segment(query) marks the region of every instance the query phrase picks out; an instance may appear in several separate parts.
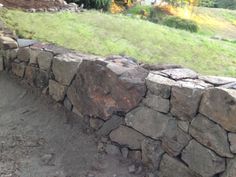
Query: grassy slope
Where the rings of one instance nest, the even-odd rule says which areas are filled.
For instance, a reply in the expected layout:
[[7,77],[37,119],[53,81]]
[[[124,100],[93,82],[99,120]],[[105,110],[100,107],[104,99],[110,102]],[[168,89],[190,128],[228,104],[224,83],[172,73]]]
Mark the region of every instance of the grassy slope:
[[27,38],[31,38],[51,42],[84,52],[106,56],[112,54],[122,54],[134,57],[141,61],[155,63],[171,63],[180,64],[194,69],[205,74],[232,76],[236,77],[236,44],[220,41],[212,40],[200,35],[192,34],[184,31],[172,29],[154,24],[143,20],[133,19],[119,15],[109,15],[91,11],[77,15],[73,13],[67,13],[47,14],[35,13],[31,14],[23,12],[10,10],[1,14],[2,19],[13,28],[18,30],[21,35]]

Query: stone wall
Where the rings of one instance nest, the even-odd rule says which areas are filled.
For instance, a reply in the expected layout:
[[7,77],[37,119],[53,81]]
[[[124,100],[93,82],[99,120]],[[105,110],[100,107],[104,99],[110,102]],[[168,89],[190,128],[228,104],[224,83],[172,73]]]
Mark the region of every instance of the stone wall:
[[223,77],[203,76],[189,69],[184,68],[166,69],[162,67],[154,66],[145,68],[136,63],[133,58],[113,56],[106,58],[82,54],[51,45],[22,40],[19,44],[13,39],[1,36],[0,41],[0,70],[11,73],[24,80],[34,87],[40,88],[44,94],[51,96],[55,101],[64,105],[66,109],[86,118],[94,132],[101,140],[99,144],[100,150],[115,154],[121,154],[126,157],[141,161],[156,175],[160,177],[236,177],[236,79]]

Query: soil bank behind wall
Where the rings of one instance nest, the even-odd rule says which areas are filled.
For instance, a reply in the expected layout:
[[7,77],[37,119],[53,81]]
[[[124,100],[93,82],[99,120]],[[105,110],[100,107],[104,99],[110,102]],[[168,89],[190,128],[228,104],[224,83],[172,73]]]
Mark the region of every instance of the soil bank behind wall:
[[0,0],[0,3],[7,7],[18,8],[23,8],[28,9],[32,8],[36,9],[41,8],[60,7],[64,5],[64,0]]

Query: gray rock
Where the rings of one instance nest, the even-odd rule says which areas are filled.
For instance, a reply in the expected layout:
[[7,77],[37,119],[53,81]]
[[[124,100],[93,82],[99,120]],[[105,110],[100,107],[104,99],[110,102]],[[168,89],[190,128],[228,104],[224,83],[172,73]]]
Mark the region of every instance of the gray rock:
[[51,68],[52,58],[53,60],[53,54],[50,52],[44,51],[40,51],[37,57],[37,59],[40,69],[44,70],[48,70],[47,71]]
[[97,130],[103,126],[104,122],[103,120],[95,118],[90,118],[89,123],[90,123],[90,127],[96,130]]
[[109,135],[110,132],[115,129],[119,127],[123,122],[123,118],[116,115],[113,115],[111,119],[107,120],[104,124],[96,133],[98,136],[105,136]]
[[191,124],[187,121],[177,120],[177,124],[180,129],[187,133],[189,132],[189,124]]
[[200,79],[208,83],[212,84],[216,86],[219,86],[227,84],[234,82],[236,82],[236,79],[234,78],[227,77],[213,76],[199,76],[199,80]]
[[213,88],[215,89],[210,89],[205,92],[202,99],[199,112],[206,116],[215,122],[219,124],[225,129],[232,132],[236,132],[236,90],[225,89],[219,88]]
[[3,55],[4,57],[4,65],[5,69],[9,71],[11,68],[11,63],[16,59],[17,55],[17,50],[19,49],[13,49],[11,50],[5,50]]
[[37,74],[36,77],[35,82],[35,86],[39,88],[44,88],[48,86],[50,77],[48,72],[44,71],[39,69]]
[[134,160],[132,161],[140,162],[142,158],[142,155],[141,151],[137,150],[131,150],[130,152],[129,150],[128,158]]
[[105,148],[106,153],[112,155],[121,155],[121,153],[119,147],[116,146],[111,144],[107,144]]
[[226,166],[225,159],[223,158],[218,156],[211,150],[206,148],[194,140],[192,140],[187,147],[183,150],[181,159],[189,166],[190,170],[191,169],[202,176],[203,177],[210,177],[222,172],[225,170],[225,164]]
[[139,107],[135,109],[127,114],[125,120],[127,125],[133,128],[147,136],[148,136],[154,139],[159,139],[163,137],[164,133],[166,130],[168,123],[172,117],[171,116],[160,113],[146,107]]
[[12,71],[14,75],[15,73],[15,75],[23,78],[24,77],[25,69],[26,67],[24,63],[12,63]]
[[35,44],[38,43],[37,41],[28,39],[17,39],[17,44],[18,42],[19,47],[27,47]]
[[171,87],[177,84],[175,81],[165,77],[161,76],[158,73],[160,72],[150,72],[147,78],[146,79],[146,84],[148,88],[149,91],[154,94],[158,96],[160,96],[167,99],[168,98],[170,97],[171,93]]
[[220,177],[235,177],[236,175],[236,158],[232,159],[227,161],[227,166],[225,172],[220,175]]
[[172,88],[171,105],[171,113],[179,119],[182,120],[189,120],[189,121],[193,119],[197,113],[201,99],[203,91],[201,88],[194,87],[196,86],[194,85],[190,86],[188,85],[184,85],[182,82],[180,86],[175,86]]
[[9,37],[5,36],[0,36],[0,49],[4,49],[5,50],[10,49],[14,49],[18,48],[18,46],[17,42],[13,39]]
[[229,132],[228,137],[230,144],[230,149],[232,153],[236,154],[236,134],[234,133],[230,133]]
[[123,147],[122,149],[121,147],[121,152],[123,157],[126,158],[127,158],[129,153],[129,149],[127,147]]
[[55,76],[55,79],[60,83],[64,85],[70,85],[71,82],[74,77],[79,66],[82,60],[83,59],[79,56],[75,54],[69,53],[65,54],[59,55],[55,57],[54,56],[53,62],[52,69]]
[[146,98],[143,101],[144,105],[145,105],[150,108],[163,113],[168,113],[170,109],[170,103],[169,99],[165,99],[159,96],[154,95],[150,94],[148,94]]
[[62,85],[59,83],[53,80],[49,80],[49,93],[55,101],[61,101],[63,100],[65,96],[66,88],[64,85]]
[[134,165],[132,165],[128,167],[129,174],[130,173],[135,173],[136,169],[136,166]]
[[27,48],[19,48],[19,50],[17,52],[17,58],[19,61],[28,62],[29,62],[30,58],[30,48],[26,47]]
[[31,47],[30,52],[30,59],[29,64],[33,65],[37,65],[38,64],[37,59],[38,56],[41,51],[40,49],[32,49]]
[[110,137],[112,141],[118,143],[118,144],[126,146],[132,149],[141,149],[141,143],[144,139],[145,138],[142,134],[138,132],[133,129],[129,128],[125,126],[121,125],[120,127],[114,130],[110,133]]
[[194,79],[198,78],[198,74],[194,71],[187,68],[178,68],[174,69],[169,69],[161,71],[161,73],[165,74],[172,79],[177,80],[179,80],[189,78]]
[[73,106],[68,98],[67,97],[65,98],[63,103],[66,109],[70,111],[71,111]]
[[197,174],[190,169],[181,162],[178,160],[169,156],[170,155],[165,154],[162,159],[160,165],[160,170],[159,177],[201,177],[201,176]]
[[191,137],[186,133],[180,129],[177,125],[177,121],[174,119],[173,119],[169,121],[167,128],[162,139],[162,147],[168,154],[172,156],[176,156],[180,154],[183,148],[188,144],[191,139]]
[[3,71],[4,69],[4,60],[2,55],[0,55],[0,71]]
[[223,157],[227,157],[232,158],[233,156],[233,154],[231,154],[228,141],[227,132],[222,128],[218,125],[213,122],[204,116],[200,114],[192,121],[189,131],[189,132],[197,141],[210,149],[214,151],[219,155]]
[[149,139],[145,139],[142,143],[142,159],[143,163],[149,167],[150,168],[156,170],[159,168],[159,165],[163,154],[165,153],[161,146],[161,142],[160,141],[156,141]]

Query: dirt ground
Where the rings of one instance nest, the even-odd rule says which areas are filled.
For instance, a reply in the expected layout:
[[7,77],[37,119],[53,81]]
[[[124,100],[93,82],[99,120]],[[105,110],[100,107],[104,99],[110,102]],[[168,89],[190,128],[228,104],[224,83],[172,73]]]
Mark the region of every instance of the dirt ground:
[[99,153],[97,150],[96,139],[92,134],[88,134],[86,125],[83,118],[78,118],[72,113],[67,113],[64,109],[47,97],[42,95],[38,92],[20,84],[13,78],[4,73],[0,73],[0,177],[131,177],[136,176],[128,173],[128,166],[132,164],[129,160],[117,157]]

